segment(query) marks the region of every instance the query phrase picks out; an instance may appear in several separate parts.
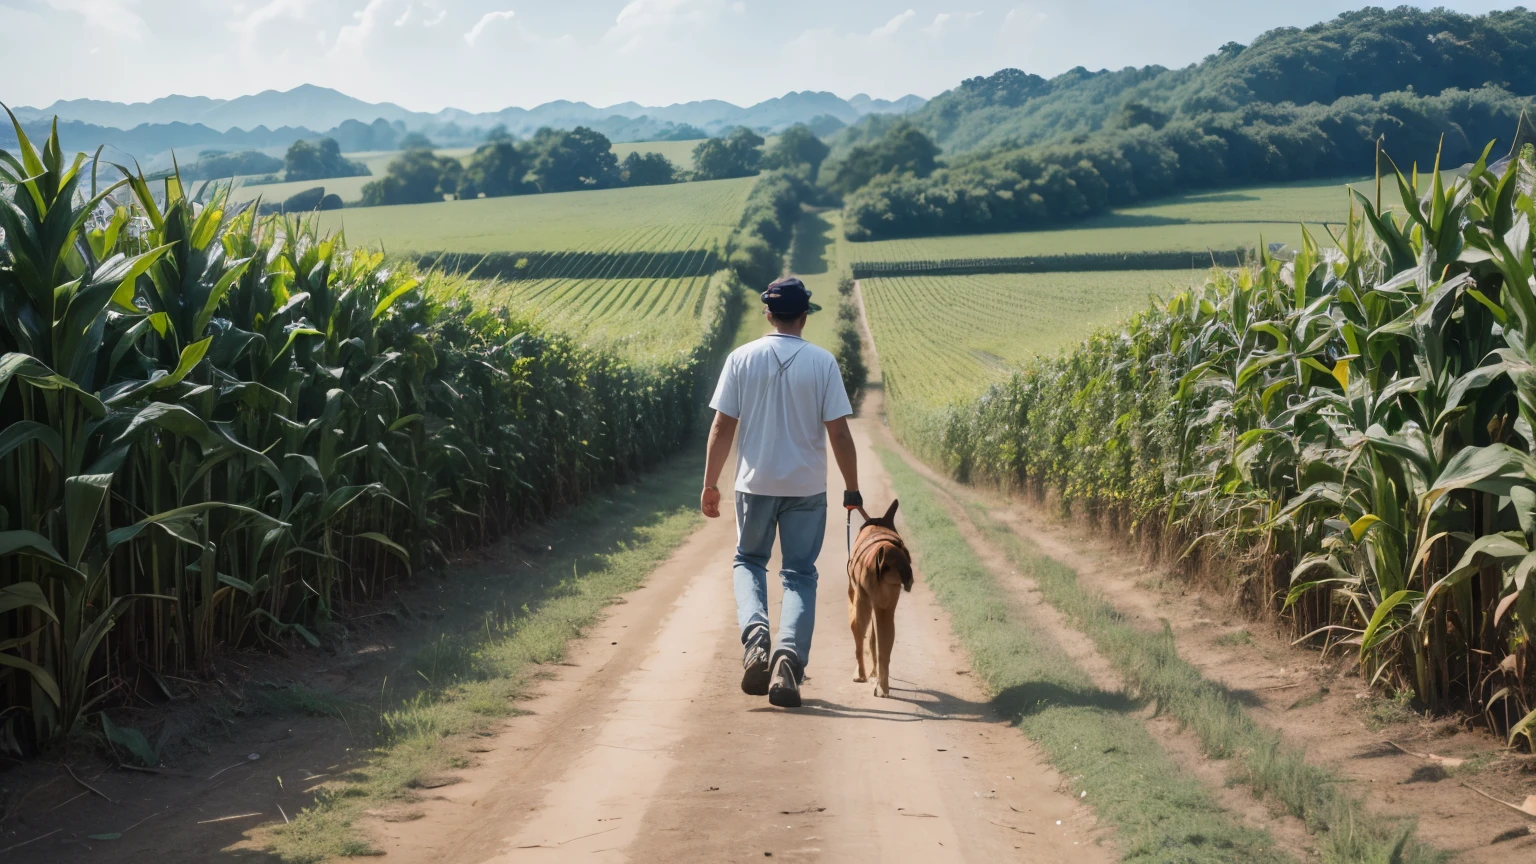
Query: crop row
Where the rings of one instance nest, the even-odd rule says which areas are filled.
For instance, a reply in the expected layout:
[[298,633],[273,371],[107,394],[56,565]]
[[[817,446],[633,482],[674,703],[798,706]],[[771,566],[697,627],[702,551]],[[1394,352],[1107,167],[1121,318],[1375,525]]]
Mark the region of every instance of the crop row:
[[1533,265],[1536,149],[1493,170],[1482,159],[1463,177],[1385,178],[1401,199],[1401,210],[1383,214],[1363,195],[1336,251],[1306,241],[1289,261],[1266,257],[1248,269],[1215,272],[1201,288],[1179,294],[1063,355],[1038,358],[966,405],[956,404],[902,430],[904,436],[961,475],[1057,494],[1067,506],[1178,554],[1183,562],[1227,573],[1248,596],[1283,609],[1299,637],[1355,656],[1365,681],[1389,683],[1430,710],[1465,707],[1514,741],[1536,739],[1536,481],[1536,269]]
[[417,256],[417,264],[424,268],[437,268],[452,274],[507,280],[586,279],[612,279],[635,278],[668,279],[705,276],[721,268],[723,263],[717,248],[686,248],[672,251],[628,251],[606,252],[595,251],[515,252],[485,254],[442,252]]
[[1171,293],[1194,282],[1194,277],[1167,271],[1122,271],[1097,273],[999,274],[976,276],[915,276],[867,279],[861,283],[870,325],[879,354],[893,414],[908,416],[970,398],[1006,376],[1027,358],[1063,348],[1143,305],[1152,295]]
[[219,196],[195,202],[173,175],[158,193],[137,174],[99,192],[82,154],[67,162],[55,138],[39,150],[22,136],[19,154],[0,153],[0,229],[0,415],[8,419],[0,434],[0,751],[25,751],[64,739],[100,700],[139,674],[210,672],[219,649],[295,638],[314,643],[340,628],[337,610],[387,591],[400,580],[439,568],[456,552],[579,501],[595,488],[632,477],[688,437],[716,350],[728,343],[742,294],[732,274],[657,283],[628,309],[653,318],[665,307],[675,350],[644,359],[574,340],[522,309],[488,309],[445,280],[317,233],[313,225],[258,215]]
[[1212,267],[1236,267],[1253,257],[1249,250],[1192,252],[1176,251],[1153,251],[1118,253],[1088,253],[1018,257],[983,257],[937,260],[859,261],[852,265],[853,276],[860,279],[912,275],[1022,274],[1033,273],[1172,270],[1203,270]]

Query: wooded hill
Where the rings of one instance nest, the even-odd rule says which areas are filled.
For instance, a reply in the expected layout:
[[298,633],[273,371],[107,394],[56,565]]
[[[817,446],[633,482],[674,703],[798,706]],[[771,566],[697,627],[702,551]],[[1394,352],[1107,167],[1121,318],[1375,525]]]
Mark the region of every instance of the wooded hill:
[[[1491,139],[1511,139],[1536,87],[1536,14],[1521,8],[1476,17],[1448,11],[1372,7],[1309,28],[1272,30],[1245,47],[1231,42],[1200,63],[1177,71],[1157,67],[1093,73],[1079,68],[1049,80],[1013,69],[966,81],[905,119],[869,118],[838,136],[831,173],[847,198],[847,231],[854,239],[936,233],[965,233],[1047,225],[1178,191],[1371,173],[1378,138],[1402,161],[1428,164],[1443,147],[1444,165],[1471,163]],[[881,152],[910,152],[914,130],[950,155],[941,162],[878,158]]]

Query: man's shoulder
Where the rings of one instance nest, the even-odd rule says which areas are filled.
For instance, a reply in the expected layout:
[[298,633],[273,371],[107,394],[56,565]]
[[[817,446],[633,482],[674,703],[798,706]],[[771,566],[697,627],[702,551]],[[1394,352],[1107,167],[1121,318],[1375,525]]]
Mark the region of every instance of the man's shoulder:
[[[775,346],[790,341],[800,342],[802,346],[797,350],[807,359],[817,363],[829,363],[835,365],[837,361],[834,355],[825,349],[806,340],[800,339],[790,340],[783,337],[769,335],[748,342],[731,351],[727,359],[729,364],[736,365],[744,361],[773,353],[777,356]],[[796,349],[778,349],[782,351]]]

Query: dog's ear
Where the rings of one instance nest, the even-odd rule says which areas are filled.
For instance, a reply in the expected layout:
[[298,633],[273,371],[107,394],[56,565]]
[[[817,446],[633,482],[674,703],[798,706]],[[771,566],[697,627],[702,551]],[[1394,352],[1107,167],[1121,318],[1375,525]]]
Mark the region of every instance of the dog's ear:
[[899,498],[892,501],[891,505],[880,520],[894,526],[894,520],[899,504]]

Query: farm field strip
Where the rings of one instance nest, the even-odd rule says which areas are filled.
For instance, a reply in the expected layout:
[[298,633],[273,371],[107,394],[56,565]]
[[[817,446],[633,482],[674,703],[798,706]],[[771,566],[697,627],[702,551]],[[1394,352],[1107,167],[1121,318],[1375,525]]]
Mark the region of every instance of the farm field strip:
[[693,343],[709,290],[710,276],[696,276],[680,278],[571,278],[482,283],[472,290],[476,296],[491,303],[533,315],[534,319],[586,342],[624,343],[629,354],[638,358],[665,353]]
[[1149,204],[1119,209],[1109,214],[1055,229],[986,234],[918,237],[855,243],[840,237],[838,255],[846,267],[865,262],[954,261],[970,259],[1111,255],[1140,253],[1222,251],[1256,248],[1260,243],[1299,244],[1303,223],[1319,242],[1328,244],[1327,226],[1337,226],[1349,211],[1349,189],[1353,187],[1372,197],[1374,182],[1367,178],[1347,183],[1327,181],[1217,191],[1176,196]]
[[684,251],[722,246],[738,222],[755,178],[747,178],[659,186],[532,195],[333,211],[319,214],[323,230],[344,229],[352,243],[381,246],[390,251],[479,253],[630,252]]
[[1150,297],[1196,281],[1203,273],[1168,271],[1115,271],[1111,272],[912,277],[868,279],[861,282],[871,329],[893,399],[920,407],[942,405],[974,395],[1031,355],[1060,349],[1146,305]]

